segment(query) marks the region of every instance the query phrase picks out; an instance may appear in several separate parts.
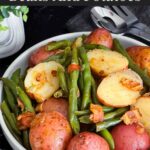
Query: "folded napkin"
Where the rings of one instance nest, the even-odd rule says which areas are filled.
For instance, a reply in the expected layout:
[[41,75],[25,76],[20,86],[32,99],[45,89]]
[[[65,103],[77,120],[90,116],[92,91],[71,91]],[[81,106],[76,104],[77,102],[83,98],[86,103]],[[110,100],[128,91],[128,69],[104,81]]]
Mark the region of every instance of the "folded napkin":
[[93,22],[90,15],[90,9],[93,7],[88,7],[84,9],[68,21],[66,24],[67,29],[71,32],[87,31],[89,31],[95,28],[96,28],[96,26]]

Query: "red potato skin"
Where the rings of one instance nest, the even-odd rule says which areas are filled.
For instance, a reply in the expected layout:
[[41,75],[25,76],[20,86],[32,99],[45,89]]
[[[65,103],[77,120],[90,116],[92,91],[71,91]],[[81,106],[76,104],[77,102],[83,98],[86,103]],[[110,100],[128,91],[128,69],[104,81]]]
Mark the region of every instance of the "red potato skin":
[[130,125],[126,125],[122,123],[116,126],[112,129],[111,133],[114,139],[115,145],[115,150],[149,150],[150,148],[150,138],[147,132],[145,130],[143,133],[139,133],[135,130],[138,130],[136,129],[136,125],[134,124]]
[[67,150],[110,150],[109,147],[108,143],[100,136],[94,133],[90,132],[82,132],[72,138],[67,148]]
[[94,31],[92,31],[90,35],[88,35],[84,42],[87,44],[98,44],[103,45],[111,49],[113,44],[113,42],[111,34],[109,31],[103,28],[99,28],[95,29]]
[[47,51],[47,45],[46,45],[44,46],[43,46],[36,50],[36,51],[32,53],[29,59],[29,67],[32,67],[36,65],[46,59],[50,56],[57,54],[63,51],[59,50],[57,50]]
[[67,145],[70,140],[72,136],[72,131],[68,121],[67,120],[64,116],[57,112],[43,113],[45,112],[37,114],[33,121],[32,120],[29,136],[30,143],[32,150],[65,150]]
[[56,111],[60,113],[67,118],[68,118],[68,101],[62,98],[57,99],[55,98],[49,98],[51,99],[46,99],[48,100],[44,101],[42,106],[43,108],[43,112],[49,112]]

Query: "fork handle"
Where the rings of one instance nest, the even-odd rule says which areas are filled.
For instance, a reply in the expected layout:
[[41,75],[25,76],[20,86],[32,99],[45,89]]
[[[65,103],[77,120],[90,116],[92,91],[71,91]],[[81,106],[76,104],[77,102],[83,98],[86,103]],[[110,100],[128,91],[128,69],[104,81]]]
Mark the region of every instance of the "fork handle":
[[137,28],[131,28],[123,35],[132,36],[134,38],[135,36],[136,40],[138,38],[143,42],[149,45],[150,45],[150,33],[146,32],[143,30],[141,30]]

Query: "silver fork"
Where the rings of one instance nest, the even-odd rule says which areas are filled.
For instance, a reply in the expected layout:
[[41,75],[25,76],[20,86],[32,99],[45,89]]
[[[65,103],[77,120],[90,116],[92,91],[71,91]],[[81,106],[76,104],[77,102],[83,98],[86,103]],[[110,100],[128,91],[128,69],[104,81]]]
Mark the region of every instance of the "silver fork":
[[103,6],[106,8],[114,12],[122,18],[124,19],[127,25],[127,28],[131,28],[129,27],[135,28],[147,33],[150,33],[150,28],[146,25],[142,23],[140,23],[137,17],[125,6]]

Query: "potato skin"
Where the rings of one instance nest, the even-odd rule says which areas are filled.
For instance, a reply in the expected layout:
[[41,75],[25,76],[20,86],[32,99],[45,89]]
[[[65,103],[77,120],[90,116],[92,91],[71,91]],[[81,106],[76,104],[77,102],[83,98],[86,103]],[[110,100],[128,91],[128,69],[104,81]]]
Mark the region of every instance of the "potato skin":
[[71,128],[68,121],[67,120],[64,116],[57,112],[53,112],[47,113],[44,112],[42,113],[37,114],[33,121],[32,120],[29,136],[30,143],[32,150],[65,150],[65,149],[68,144],[68,143],[72,136],[72,133]]
[[34,52],[32,53],[29,59],[29,66],[32,67],[38,64],[49,57],[50,56],[54,55],[61,52],[61,50],[57,50],[47,51],[46,48],[47,50],[47,45],[46,45],[44,46],[43,46],[39,48]]
[[67,150],[109,150],[109,146],[107,142],[100,136],[94,133],[90,132],[82,132],[72,138],[67,148]]
[[149,76],[150,74],[150,47],[146,46],[133,46],[128,48],[127,47],[127,51],[128,53],[137,65],[143,69],[147,69]]
[[49,112],[56,111],[60,113],[67,118],[68,118],[68,101],[62,98],[57,99],[52,97],[48,99],[42,103],[42,111],[45,112]]
[[145,131],[142,133],[138,133],[136,130],[136,125],[134,124],[130,125],[126,125],[122,123],[116,126],[112,129],[111,133],[114,139],[115,145],[115,150],[148,150],[150,147],[150,138],[147,132]]
[[87,44],[98,44],[103,45],[111,49],[112,47],[113,42],[111,34],[109,31],[103,28],[98,28],[96,29],[89,34],[91,35],[88,35],[84,42]]

